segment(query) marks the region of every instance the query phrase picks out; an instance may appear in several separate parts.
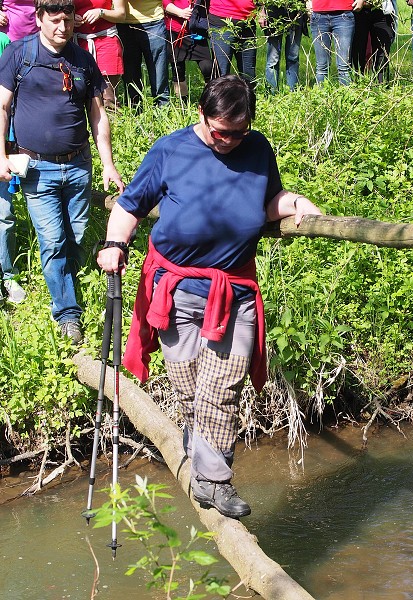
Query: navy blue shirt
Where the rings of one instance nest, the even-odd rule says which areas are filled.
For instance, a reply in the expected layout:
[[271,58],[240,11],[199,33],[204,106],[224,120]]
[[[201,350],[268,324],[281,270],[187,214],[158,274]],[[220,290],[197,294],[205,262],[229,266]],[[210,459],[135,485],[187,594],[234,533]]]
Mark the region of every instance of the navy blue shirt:
[[[206,145],[194,132],[192,125],[158,140],[147,154],[132,181],[118,200],[119,205],[138,218],[144,217],[159,203],[160,218],[154,225],[151,236],[156,249],[171,262],[181,266],[210,267],[229,270],[243,266],[255,256],[257,244],[266,220],[266,205],[282,188],[274,153],[267,139],[260,132],[252,131],[244,138],[239,146],[227,154],[219,154]],[[208,295],[210,281],[186,279],[177,287],[204,296]]]
[[[85,107],[92,97],[100,95],[107,86],[91,54],[79,48],[74,51],[72,42],[68,42],[61,53],[55,53],[46,48],[39,40],[39,50],[36,62],[38,66],[34,66],[22,80],[18,90],[14,121],[16,139],[20,146],[41,154],[64,154],[80,148],[89,137]],[[8,45],[0,58],[0,84],[10,91],[14,91],[16,87],[16,78],[23,60],[23,41],[19,40]],[[59,67],[59,63],[64,63],[65,67],[70,69],[73,85],[72,91],[63,91],[63,74]],[[53,64],[56,68],[51,68]]]

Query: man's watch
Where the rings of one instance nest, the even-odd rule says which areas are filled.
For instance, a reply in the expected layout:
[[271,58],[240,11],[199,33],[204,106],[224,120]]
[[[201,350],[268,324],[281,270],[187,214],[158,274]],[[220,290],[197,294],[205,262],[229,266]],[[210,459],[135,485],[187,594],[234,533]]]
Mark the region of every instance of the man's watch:
[[105,9],[101,8],[99,13],[99,17],[101,18],[104,17],[104,10]]
[[102,249],[105,249],[115,247],[119,248],[124,254],[125,260],[125,264],[128,264],[129,254],[129,249],[128,245],[124,242],[112,241],[107,241],[101,240],[100,243],[102,245]]

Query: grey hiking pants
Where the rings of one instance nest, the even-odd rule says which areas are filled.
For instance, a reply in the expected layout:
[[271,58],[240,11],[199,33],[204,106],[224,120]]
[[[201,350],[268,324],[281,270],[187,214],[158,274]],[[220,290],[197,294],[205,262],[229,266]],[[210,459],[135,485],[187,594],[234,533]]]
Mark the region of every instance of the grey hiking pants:
[[158,331],[167,369],[168,376],[178,395],[181,411],[186,424],[184,435],[184,449],[192,461],[191,477],[201,480],[220,482],[229,481],[233,475],[232,467],[239,420],[239,401],[245,378],[248,373],[254,342],[256,317],[255,298],[233,303],[226,334],[221,342],[212,342],[200,336],[202,328],[206,299],[177,289],[174,293],[174,305],[170,315],[170,325],[166,331]]

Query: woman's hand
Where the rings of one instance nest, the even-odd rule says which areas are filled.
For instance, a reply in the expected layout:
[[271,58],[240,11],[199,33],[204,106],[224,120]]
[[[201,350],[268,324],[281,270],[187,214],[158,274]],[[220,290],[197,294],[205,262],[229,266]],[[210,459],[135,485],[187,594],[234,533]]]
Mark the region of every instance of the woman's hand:
[[97,8],[95,9],[91,9],[85,12],[83,16],[83,22],[88,24],[92,24],[99,20],[99,18],[105,18],[101,16],[101,9]]
[[180,17],[185,20],[189,20],[191,16],[192,12],[192,8],[188,6],[187,8],[181,9],[180,10],[181,12]]
[[125,257],[123,251],[119,248],[113,247],[100,250],[97,256],[97,262],[100,267],[107,273],[119,273],[122,275],[124,275],[126,269],[125,262]]
[[74,26],[77,27],[78,27],[84,24],[83,16],[82,16],[79,14],[75,14],[75,19]]
[[313,202],[303,195],[285,190],[281,190],[267,205],[267,221],[276,221],[287,217],[294,216],[296,225],[298,226],[305,215],[322,215],[321,211]]
[[322,215],[321,210],[310,200],[304,196],[299,196],[294,200],[295,212],[295,223],[297,228],[301,222],[302,218],[307,215]]
[[365,0],[354,0],[353,4],[352,5],[353,12],[358,12],[362,9],[365,2],[363,1]]

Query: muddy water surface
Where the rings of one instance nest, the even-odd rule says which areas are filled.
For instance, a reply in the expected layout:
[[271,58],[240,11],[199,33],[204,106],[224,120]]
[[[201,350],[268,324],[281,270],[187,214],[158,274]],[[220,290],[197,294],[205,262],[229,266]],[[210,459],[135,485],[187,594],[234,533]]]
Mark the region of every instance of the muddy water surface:
[[[305,456],[304,471],[289,459],[283,436],[261,442],[249,450],[240,445],[237,450],[235,482],[240,493],[252,505],[252,515],[242,521],[258,538],[262,548],[318,600],[413,600],[413,427],[404,428],[405,437],[387,427],[370,433],[367,452],[361,450],[361,430],[354,427],[339,430],[329,429],[310,435]],[[141,556],[137,545],[125,539],[120,531],[117,539],[122,545],[114,562],[106,545],[110,540],[110,529],[93,529],[92,523],[88,528],[80,514],[86,505],[88,475],[72,473],[73,479],[30,498],[22,498],[0,505],[0,600],[86,600],[90,598],[95,574],[95,564],[87,539],[95,554],[100,567],[98,599],[105,600],[163,598],[162,594],[146,591],[143,575],[138,573],[130,577],[124,575],[127,567]],[[192,524],[203,530],[188,500],[165,467],[138,459],[125,471],[120,471],[120,483],[124,487],[133,483],[135,473],[148,477],[150,481],[166,483],[177,507],[171,523],[185,539]],[[4,500],[23,486],[18,478],[0,482],[0,497]],[[213,571],[220,576],[228,574],[233,585],[238,579],[222,558]],[[111,475],[110,467],[101,463],[96,491],[105,486]],[[95,506],[106,501],[105,493],[95,492]],[[215,555],[216,549],[211,545],[206,549]],[[191,576],[196,577],[199,571],[193,570]]]

